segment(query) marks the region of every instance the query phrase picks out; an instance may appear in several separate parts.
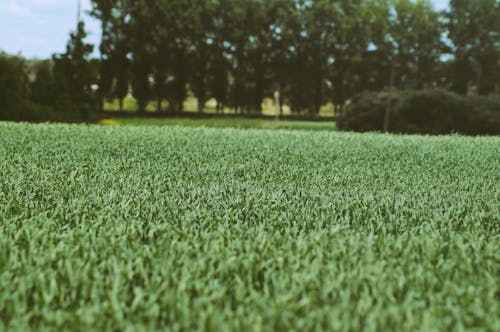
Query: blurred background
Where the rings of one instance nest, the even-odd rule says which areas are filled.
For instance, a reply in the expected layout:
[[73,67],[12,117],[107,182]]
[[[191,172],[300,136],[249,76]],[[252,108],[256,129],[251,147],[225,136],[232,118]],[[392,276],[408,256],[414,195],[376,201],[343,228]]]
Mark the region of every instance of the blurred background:
[[17,121],[74,121],[119,123],[115,118],[146,118],[228,116],[265,118],[270,117],[320,121],[335,121],[340,129],[364,131],[496,133],[499,126],[500,58],[500,1],[496,0],[239,0],[161,0],[157,1],[63,0],[5,0],[0,3],[0,85],[1,119]]

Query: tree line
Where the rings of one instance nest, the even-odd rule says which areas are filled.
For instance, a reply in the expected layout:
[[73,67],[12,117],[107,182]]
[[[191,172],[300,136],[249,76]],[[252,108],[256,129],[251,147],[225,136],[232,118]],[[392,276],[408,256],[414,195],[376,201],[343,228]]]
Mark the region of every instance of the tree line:
[[397,89],[419,89],[433,87],[445,87],[461,94],[469,93],[471,85],[480,96],[497,92],[500,79],[500,0],[451,0],[448,11],[436,12],[429,0],[147,0],[93,0],[91,15],[101,21],[102,36],[98,89],[99,99],[117,98],[121,105],[130,90],[138,103],[139,112],[144,111],[148,101],[156,99],[158,111],[162,111],[162,101],[167,100],[171,112],[182,112],[189,88],[198,101],[198,109],[201,113],[207,100],[215,98],[219,113],[225,106],[234,109],[236,113],[260,112],[264,97],[278,97],[281,111],[286,103],[295,114],[317,114],[324,103],[333,102],[336,113],[341,113],[347,101],[360,92],[385,90],[392,75]]
[[70,36],[65,52],[31,66],[34,74],[27,71],[26,61],[20,57],[0,54],[0,119],[27,121],[92,121],[91,117],[108,100],[119,100],[120,110],[126,97],[130,92],[137,102],[139,112],[144,112],[147,104],[155,100],[158,111],[182,112],[187,95],[192,94],[197,98],[199,113],[203,111],[208,100],[215,100],[217,113],[229,108],[236,113],[261,113],[264,98],[274,98],[283,113],[284,104],[296,115],[317,115],[324,104],[333,103],[336,116],[345,116],[346,107],[361,93],[387,91],[390,87],[401,91],[443,88],[462,95],[498,96],[500,77],[500,0],[451,0],[447,10],[437,12],[428,0],[116,0],[92,0],[92,8],[89,14],[101,21],[102,35],[98,60],[92,55],[96,46],[87,43],[84,22],[79,22],[76,30]]

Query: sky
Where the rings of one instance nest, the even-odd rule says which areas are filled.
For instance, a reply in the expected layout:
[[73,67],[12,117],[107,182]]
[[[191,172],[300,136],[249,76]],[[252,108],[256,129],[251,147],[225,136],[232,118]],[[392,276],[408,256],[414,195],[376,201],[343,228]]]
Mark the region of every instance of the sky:
[[[11,54],[21,54],[28,58],[49,58],[54,53],[64,52],[70,32],[76,28],[77,0],[0,0],[0,49]],[[99,22],[84,14],[87,30],[89,34],[87,41],[98,47],[100,36]],[[449,0],[431,0],[437,10],[446,8]],[[82,0],[82,8],[84,12],[91,8],[90,0]]]

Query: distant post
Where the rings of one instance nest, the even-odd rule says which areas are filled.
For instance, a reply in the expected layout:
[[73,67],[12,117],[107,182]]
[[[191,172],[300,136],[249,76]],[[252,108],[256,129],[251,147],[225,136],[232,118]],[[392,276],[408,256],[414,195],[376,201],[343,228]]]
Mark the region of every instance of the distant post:
[[392,98],[394,87],[395,73],[396,61],[392,57],[391,62],[390,76],[389,91],[387,101],[385,114],[384,119],[384,123],[383,130],[386,134],[388,132],[389,120],[391,110],[392,106]]
[[279,119],[280,117],[280,111],[281,113],[280,106],[280,91],[279,86],[278,84],[277,88],[274,93],[274,102],[276,106],[276,119]]

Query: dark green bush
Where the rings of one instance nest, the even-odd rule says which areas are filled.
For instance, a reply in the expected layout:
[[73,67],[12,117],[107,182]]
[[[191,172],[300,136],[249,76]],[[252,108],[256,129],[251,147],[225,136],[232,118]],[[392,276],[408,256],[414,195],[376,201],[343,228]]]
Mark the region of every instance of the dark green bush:
[[35,80],[31,83],[30,82],[24,58],[0,53],[0,121],[52,122],[95,122],[97,119],[94,109],[90,103],[75,103],[72,99],[57,83],[51,71],[50,63],[46,62],[39,63],[38,73]]
[[[493,135],[500,134],[500,97],[466,97],[444,90],[422,90],[420,91],[403,91],[392,94],[392,108],[389,123],[389,131],[395,133],[422,134],[442,134],[459,133],[473,135]],[[370,131],[382,131],[385,111],[388,103],[388,94],[383,92],[360,95],[354,99],[347,111],[338,121],[338,127],[342,130],[365,132]]]
[[9,119],[17,116],[18,111],[27,109],[29,96],[29,81],[28,76],[25,70],[25,64],[22,58],[13,56],[9,56],[3,53],[0,53],[0,119]]
[[492,96],[490,97],[469,97],[464,103],[465,109],[470,109],[471,111],[467,113],[467,125],[464,130],[464,134],[479,135],[483,134],[500,135],[500,96]]
[[76,123],[80,123],[84,122],[91,123],[98,121],[98,115],[94,112],[84,112],[69,108],[67,109],[55,109],[50,106],[37,104],[28,100],[13,104],[7,108],[0,108],[0,121],[31,122],[53,122]]

